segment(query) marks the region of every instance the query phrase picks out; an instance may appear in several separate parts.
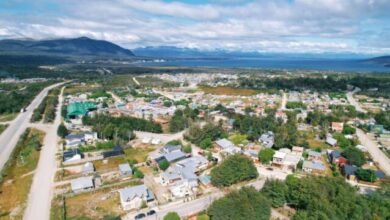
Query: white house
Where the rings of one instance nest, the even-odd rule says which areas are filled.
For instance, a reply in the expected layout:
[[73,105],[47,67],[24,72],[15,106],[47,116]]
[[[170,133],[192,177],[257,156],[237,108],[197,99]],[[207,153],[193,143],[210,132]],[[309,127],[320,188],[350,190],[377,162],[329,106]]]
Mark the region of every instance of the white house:
[[118,190],[120,196],[120,200],[122,208],[125,210],[137,209],[141,207],[143,203],[147,203],[153,201],[154,199],[154,194],[144,185],[137,185],[139,186],[128,187]]

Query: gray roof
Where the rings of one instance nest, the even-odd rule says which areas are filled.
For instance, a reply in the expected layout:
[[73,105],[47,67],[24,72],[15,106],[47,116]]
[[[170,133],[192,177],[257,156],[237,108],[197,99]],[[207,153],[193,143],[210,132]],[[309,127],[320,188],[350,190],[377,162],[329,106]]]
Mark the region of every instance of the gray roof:
[[84,134],[70,134],[65,137],[65,138],[67,141],[82,140],[84,139]]
[[216,142],[217,146],[218,145],[223,149],[232,148],[230,147],[235,147],[233,143],[230,141],[226,139],[221,139],[217,141]]
[[351,165],[347,165],[349,164],[343,166],[343,171],[344,175],[355,175],[356,171],[357,171],[358,167]]
[[316,151],[310,150],[308,153],[309,156],[317,157],[321,157],[322,154],[321,153]]
[[87,176],[89,177],[82,177],[75,179],[71,181],[71,187],[73,191],[81,190],[84,189],[88,188],[92,188],[94,187],[93,178],[92,176]]
[[326,169],[324,164],[322,162],[318,161],[307,161],[307,160],[303,162],[302,168],[306,168],[315,170],[319,170],[324,171]]
[[137,197],[141,198],[147,201],[153,200],[154,198],[154,196],[152,192],[144,185],[137,185],[139,186],[128,187],[119,190],[120,198],[122,202],[128,202],[132,200]]
[[173,151],[175,152],[168,153],[164,155],[165,159],[169,162],[173,162],[178,160],[181,159],[185,158],[186,155],[181,151]]
[[83,168],[82,172],[83,170],[83,173],[87,173],[94,172],[95,170],[94,166],[92,162],[88,162],[84,164]]
[[163,147],[163,151],[166,153],[170,153],[176,151],[181,150],[181,145],[174,145],[168,144]]
[[132,172],[132,170],[129,164],[127,163],[123,163],[125,164],[120,164],[118,165],[119,169],[119,170],[121,173],[125,173]]
[[327,143],[333,146],[337,144],[337,140],[332,137],[328,136],[326,139],[326,143]]

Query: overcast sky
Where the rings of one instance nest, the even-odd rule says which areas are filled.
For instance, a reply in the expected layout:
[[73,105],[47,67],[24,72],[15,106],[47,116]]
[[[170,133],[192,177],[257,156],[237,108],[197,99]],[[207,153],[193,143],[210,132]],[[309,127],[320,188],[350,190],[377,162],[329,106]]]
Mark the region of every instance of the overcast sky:
[[67,38],[83,36],[111,41],[127,48],[164,45],[205,49],[222,49],[244,51],[279,52],[350,52],[359,53],[390,54],[390,0],[259,0],[255,1],[241,0],[188,0],[184,1],[98,0],[0,0],[0,39],[11,38],[32,38],[36,39],[59,38]]

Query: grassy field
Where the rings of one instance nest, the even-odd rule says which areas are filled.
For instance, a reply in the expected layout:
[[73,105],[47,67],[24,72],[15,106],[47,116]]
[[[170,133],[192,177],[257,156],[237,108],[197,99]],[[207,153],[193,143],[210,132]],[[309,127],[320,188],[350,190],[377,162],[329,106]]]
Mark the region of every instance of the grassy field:
[[66,87],[64,91],[64,96],[72,94],[83,93],[87,92],[91,92],[95,91],[99,89],[101,89],[101,85],[97,84],[92,84],[93,83],[89,84],[71,84],[67,86]]
[[0,134],[9,126],[7,124],[0,124]]
[[118,189],[123,188],[127,186],[137,185],[142,184],[138,181],[126,182],[128,183],[118,184],[117,186],[101,189],[91,192],[84,193],[71,196],[66,196],[63,198],[59,196],[52,200],[51,217],[52,220],[70,220],[68,219],[77,220],[102,219],[106,216],[118,216],[124,214],[124,212],[120,206],[119,195],[117,192]]
[[35,149],[41,146],[44,135],[44,133],[35,129],[27,129],[25,133],[21,137],[10,159],[5,166],[1,173],[0,188],[0,219],[21,219],[32,181],[33,175],[32,171],[35,171],[39,158],[39,151]]
[[209,94],[222,95],[227,95],[244,96],[248,96],[255,95],[259,93],[259,91],[251,89],[236,88],[223,86],[215,87],[209,87],[203,86],[199,88],[204,92]]
[[17,117],[18,113],[9,113],[5,114],[1,114],[0,117],[0,122],[4,122],[11,121]]
[[125,156],[127,160],[135,160],[138,162],[145,162],[149,153],[155,150],[157,148],[151,147],[140,148],[136,147],[138,148],[131,148],[125,149]]

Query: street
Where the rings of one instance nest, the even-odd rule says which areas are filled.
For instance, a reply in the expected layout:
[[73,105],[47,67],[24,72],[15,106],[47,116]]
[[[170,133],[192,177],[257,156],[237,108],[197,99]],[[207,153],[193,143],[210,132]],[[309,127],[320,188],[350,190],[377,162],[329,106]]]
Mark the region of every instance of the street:
[[361,107],[357,101],[355,100],[353,96],[354,92],[348,92],[347,95],[347,99],[350,104],[354,106],[356,110],[360,112],[367,113],[367,111],[362,108]]
[[4,165],[8,160],[20,137],[23,133],[27,127],[30,121],[30,119],[34,109],[39,105],[46,96],[49,90],[64,83],[58,83],[47,87],[44,89],[37,95],[26,109],[26,112],[21,113],[12,121],[8,123],[9,125],[5,131],[0,135],[0,170],[2,170]]
[[380,150],[378,146],[374,141],[370,139],[366,133],[360,129],[357,129],[356,133],[362,145],[365,146],[375,162],[378,163],[379,166],[382,170],[388,176],[390,176],[390,159]]
[[61,122],[61,110],[63,99],[62,95],[63,93],[64,87],[63,87],[59,96],[59,103],[57,107],[56,117],[53,124],[45,124],[43,125],[37,124],[36,127],[46,132],[42,149],[40,153],[40,159],[34,176],[27,203],[27,205],[23,219],[26,220],[50,220],[50,213],[51,203],[53,192],[53,186],[54,178],[57,168],[56,159],[56,155],[58,144],[59,139],[57,135],[57,129]]

